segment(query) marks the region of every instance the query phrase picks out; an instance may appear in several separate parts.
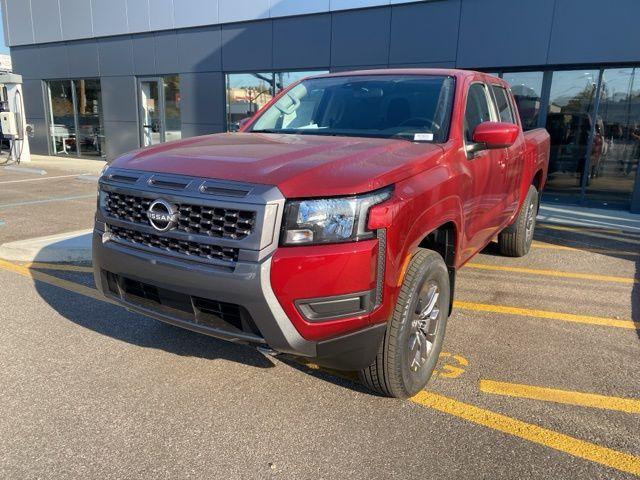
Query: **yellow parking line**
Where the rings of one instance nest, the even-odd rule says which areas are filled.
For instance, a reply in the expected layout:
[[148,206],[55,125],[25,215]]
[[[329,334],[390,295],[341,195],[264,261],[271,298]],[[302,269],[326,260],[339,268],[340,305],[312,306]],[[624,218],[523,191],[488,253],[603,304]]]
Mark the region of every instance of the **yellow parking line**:
[[22,276],[30,278],[71,291],[90,298],[115,305],[116,304],[102,295],[94,288],[63,279],[58,278],[39,271],[30,269],[24,266],[18,265],[0,259],[0,269],[13,272]]
[[477,303],[461,301],[454,301],[454,307],[463,310],[477,311],[502,314],[539,318],[586,324],[627,329],[640,329],[640,322],[635,322],[631,320],[622,320],[603,317],[590,316],[523,308],[509,306]]
[[536,269],[518,267],[502,266],[473,263],[469,263],[464,266],[475,269],[518,273],[565,278],[587,280],[618,283],[631,284],[640,283],[640,281],[633,278],[601,275],[569,272],[552,270]]
[[635,399],[607,396],[596,394],[562,390],[528,385],[494,381],[490,380],[480,380],[479,390],[485,393],[538,400],[572,405],[618,411],[636,414],[640,413],[640,399]]
[[640,240],[636,239],[628,238],[592,231],[580,230],[575,228],[563,226],[549,225],[539,225],[539,228],[553,230],[574,232],[583,235],[601,239],[612,240],[619,242],[628,243],[633,244],[640,245]]
[[81,266],[66,264],[60,264],[41,262],[29,262],[31,263],[20,264],[20,265],[30,269],[40,269],[49,270],[66,271],[70,271],[88,273],[93,273],[93,268],[88,266]]
[[427,391],[423,391],[414,396],[410,401],[468,421],[480,425],[560,451],[608,467],[640,476],[640,457],[608,448],[582,440],[545,428],[509,417],[498,413]]
[[539,249],[559,250],[566,251],[572,251],[580,253],[588,252],[593,253],[614,255],[629,256],[640,256],[640,252],[635,252],[619,250],[600,248],[596,248],[584,247],[580,248],[576,247],[572,247],[564,245],[557,245],[545,243],[534,241],[532,244],[532,248]]

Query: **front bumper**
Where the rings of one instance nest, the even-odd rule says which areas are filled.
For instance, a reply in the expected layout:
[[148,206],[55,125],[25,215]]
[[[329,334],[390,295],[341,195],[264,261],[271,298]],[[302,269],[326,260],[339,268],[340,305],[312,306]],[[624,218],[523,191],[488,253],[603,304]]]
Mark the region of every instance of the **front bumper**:
[[[265,344],[277,351],[312,358],[321,365],[344,370],[356,370],[368,366],[374,359],[385,331],[385,324],[369,326],[348,334],[317,341],[303,338],[286,314],[271,287],[272,254],[258,261],[238,261],[233,269],[196,262],[189,262],[130,247],[111,240],[99,229],[93,235],[93,260],[96,285],[102,293],[129,309],[181,327],[226,340],[243,343]],[[236,306],[247,312],[252,328],[231,325],[214,315],[207,313],[199,306],[201,301],[213,301]],[[132,292],[128,287],[132,282],[139,282],[138,291],[143,293]],[[172,301],[158,302],[158,291]],[[145,294],[145,288],[153,290],[153,294]]]

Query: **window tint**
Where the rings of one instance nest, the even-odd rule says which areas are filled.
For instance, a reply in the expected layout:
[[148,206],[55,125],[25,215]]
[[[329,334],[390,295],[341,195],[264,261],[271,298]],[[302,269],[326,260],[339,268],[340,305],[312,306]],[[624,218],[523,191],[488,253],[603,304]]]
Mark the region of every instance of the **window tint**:
[[503,88],[496,85],[492,85],[492,89],[494,93],[499,117],[502,122],[512,123],[516,123],[514,120],[514,116],[508,96],[507,91]]
[[467,100],[465,116],[465,139],[470,142],[472,141],[473,132],[479,124],[491,120],[487,100],[485,85],[476,83],[471,85],[469,89]]

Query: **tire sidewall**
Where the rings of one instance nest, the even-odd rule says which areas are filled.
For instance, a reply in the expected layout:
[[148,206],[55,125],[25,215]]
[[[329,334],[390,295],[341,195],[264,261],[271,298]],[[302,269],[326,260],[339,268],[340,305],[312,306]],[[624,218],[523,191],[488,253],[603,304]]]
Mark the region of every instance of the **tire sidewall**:
[[[401,384],[405,391],[401,395],[406,397],[411,396],[422,390],[430,378],[437,363],[442,346],[446,328],[446,324],[449,311],[450,293],[449,276],[446,265],[440,256],[433,252],[426,261],[422,262],[419,269],[419,273],[412,278],[409,286],[410,296],[402,307],[401,324],[397,338],[398,344],[396,359],[396,371],[400,376]],[[419,299],[419,292],[426,281],[434,281],[438,286],[440,294],[437,304],[440,310],[439,323],[439,329],[434,342],[433,349],[426,363],[417,373],[411,372],[408,361],[408,343],[411,332],[411,324]]]

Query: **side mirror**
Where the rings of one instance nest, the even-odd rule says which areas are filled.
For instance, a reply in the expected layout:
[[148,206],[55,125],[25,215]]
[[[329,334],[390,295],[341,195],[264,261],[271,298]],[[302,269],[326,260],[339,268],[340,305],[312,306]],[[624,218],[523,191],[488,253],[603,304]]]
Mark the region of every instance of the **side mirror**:
[[493,149],[506,148],[512,146],[516,141],[520,131],[519,126],[514,124],[502,122],[489,122],[480,123],[474,130],[472,139],[475,144],[482,145],[486,149]]
[[238,123],[238,127],[237,131],[242,131],[244,128],[250,121],[253,117],[251,116],[241,119]]

